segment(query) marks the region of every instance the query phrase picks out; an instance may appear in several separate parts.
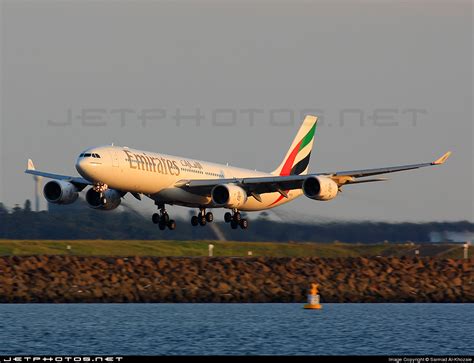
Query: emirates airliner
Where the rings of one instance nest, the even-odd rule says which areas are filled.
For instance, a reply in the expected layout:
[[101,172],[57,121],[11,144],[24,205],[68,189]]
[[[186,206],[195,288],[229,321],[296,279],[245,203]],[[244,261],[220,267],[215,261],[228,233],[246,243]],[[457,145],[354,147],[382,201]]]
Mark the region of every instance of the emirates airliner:
[[198,213],[191,218],[191,224],[203,226],[213,221],[213,214],[207,208],[226,208],[231,211],[225,213],[225,222],[229,223],[232,229],[248,229],[248,220],[241,216],[240,211],[258,211],[273,208],[289,202],[303,195],[313,200],[326,201],[334,199],[345,185],[387,180],[383,178],[366,178],[378,175],[443,164],[452,153],[448,152],[434,162],[371,169],[347,171],[307,173],[317,125],[317,116],[307,115],[281,164],[272,172],[261,172],[203,161],[151,152],[138,150],[123,146],[104,146],[87,149],[77,157],[76,168],[81,177],[61,175],[43,172],[36,170],[30,158],[26,173],[51,179],[44,187],[44,195],[48,202],[59,204],[70,204],[76,201],[80,192],[87,188],[86,200],[92,208],[103,210],[112,210],[119,206],[123,197],[129,193],[140,201],[142,195],[154,200],[159,212],[152,215],[152,220],[162,230],[168,228],[173,231],[176,227],[176,221],[170,218],[166,210],[166,205],[177,205],[199,209]]

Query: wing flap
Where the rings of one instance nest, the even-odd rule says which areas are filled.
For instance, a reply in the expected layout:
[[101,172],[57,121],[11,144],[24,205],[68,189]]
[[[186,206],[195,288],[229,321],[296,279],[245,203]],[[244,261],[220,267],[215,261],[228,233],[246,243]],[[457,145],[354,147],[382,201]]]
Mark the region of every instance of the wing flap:
[[355,178],[365,177],[370,176],[390,173],[404,171],[411,170],[432,165],[431,163],[425,163],[421,164],[416,164],[400,166],[380,168],[367,169],[347,171],[343,171],[331,173],[328,174],[335,177],[342,176],[349,176]]
[[365,183],[374,182],[385,181],[390,180],[387,178],[372,178],[374,179],[370,179],[354,180],[348,181],[345,183],[344,183],[345,185],[350,184],[356,184]]

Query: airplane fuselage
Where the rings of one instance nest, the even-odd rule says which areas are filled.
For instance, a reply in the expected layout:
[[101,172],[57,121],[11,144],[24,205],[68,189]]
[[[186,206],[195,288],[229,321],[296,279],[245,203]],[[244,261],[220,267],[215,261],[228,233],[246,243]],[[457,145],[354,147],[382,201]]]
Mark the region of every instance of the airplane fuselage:
[[[198,160],[116,146],[106,146],[88,149],[79,156],[76,163],[76,168],[82,177],[94,183],[105,183],[109,188],[144,194],[158,202],[180,205],[190,207],[214,207],[211,197],[194,194],[174,186],[181,180],[199,180],[273,176],[268,173]],[[250,196],[243,206],[238,209],[245,211],[257,211],[275,207],[288,202],[302,195],[302,190],[290,190],[286,199],[279,193],[266,193],[261,196],[261,202]]]

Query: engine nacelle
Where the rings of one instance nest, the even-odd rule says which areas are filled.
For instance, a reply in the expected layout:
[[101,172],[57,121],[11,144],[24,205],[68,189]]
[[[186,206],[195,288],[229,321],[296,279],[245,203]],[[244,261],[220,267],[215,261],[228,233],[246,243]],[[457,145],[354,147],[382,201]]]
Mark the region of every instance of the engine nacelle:
[[106,200],[105,204],[102,203],[99,192],[94,191],[91,187],[86,194],[86,200],[90,207],[94,209],[105,210],[112,210],[117,208],[121,203],[122,193],[116,190],[112,189],[107,189],[103,194]]
[[247,194],[244,189],[236,185],[232,184],[222,184],[214,187],[211,192],[211,195],[213,203],[218,206],[222,206],[228,208],[238,208],[242,206],[247,200]]
[[326,201],[334,199],[337,195],[339,189],[337,183],[330,178],[321,176],[311,176],[306,179],[303,183],[302,189],[305,196],[311,199],[322,201]]
[[44,196],[47,201],[51,203],[58,204],[71,204],[77,200],[79,195],[78,190],[72,183],[61,180],[53,180],[44,185],[43,192]]

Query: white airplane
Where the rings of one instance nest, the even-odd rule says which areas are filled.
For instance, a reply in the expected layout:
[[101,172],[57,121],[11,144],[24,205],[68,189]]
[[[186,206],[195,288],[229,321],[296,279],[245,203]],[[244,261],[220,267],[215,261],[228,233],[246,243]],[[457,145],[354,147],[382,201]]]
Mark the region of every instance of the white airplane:
[[267,173],[186,158],[144,151],[118,146],[104,146],[87,149],[79,155],[76,164],[76,169],[82,177],[60,175],[37,171],[30,158],[26,173],[53,179],[44,186],[43,194],[49,203],[70,204],[77,200],[79,192],[90,186],[86,194],[86,200],[92,208],[103,210],[112,210],[119,206],[123,197],[129,193],[139,200],[144,195],[153,199],[160,212],[153,214],[152,220],[162,231],[167,227],[173,231],[176,227],[176,222],[170,218],[165,208],[165,204],[199,208],[199,213],[191,218],[192,226],[203,225],[214,220],[212,212],[206,212],[206,208],[226,208],[232,211],[225,213],[225,222],[230,223],[232,229],[248,227],[248,220],[242,217],[239,211],[258,211],[273,208],[291,201],[303,194],[313,200],[328,201],[336,197],[344,185],[387,180],[383,178],[359,179],[365,177],[443,164],[452,152],[448,152],[434,162],[371,169],[308,174],[308,167],[317,124],[317,116],[307,115],[304,120],[286,155],[280,165],[273,172]]

